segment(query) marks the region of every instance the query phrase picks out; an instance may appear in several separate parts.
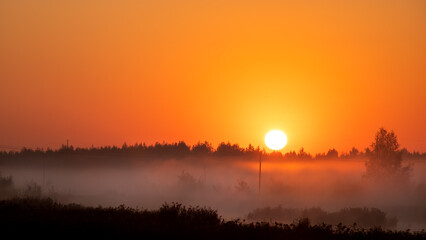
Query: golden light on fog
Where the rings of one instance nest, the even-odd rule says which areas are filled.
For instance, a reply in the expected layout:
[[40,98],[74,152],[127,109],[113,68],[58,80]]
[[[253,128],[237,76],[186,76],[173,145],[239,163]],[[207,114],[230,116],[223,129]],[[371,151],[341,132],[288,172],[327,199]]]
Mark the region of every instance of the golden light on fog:
[[269,148],[273,150],[279,150],[283,148],[287,143],[287,136],[282,131],[278,130],[273,130],[269,132],[268,132],[266,136],[265,137],[265,143],[267,146]]

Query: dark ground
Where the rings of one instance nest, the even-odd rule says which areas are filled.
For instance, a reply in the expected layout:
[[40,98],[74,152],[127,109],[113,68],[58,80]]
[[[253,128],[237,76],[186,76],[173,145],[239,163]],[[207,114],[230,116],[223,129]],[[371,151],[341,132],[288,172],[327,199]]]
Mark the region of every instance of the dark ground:
[[92,237],[96,239],[105,238],[130,239],[376,239],[426,239],[426,232],[396,231],[389,231],[379,228],[365,229],[354,226],[349,227],[341,225],[332,226],[324,224],[316,225],[311,225],[308,219],[303,219],[294,224],[245,223],[244,220],[225,221],[213,209],[194,207],[186,207],[176,203],[165,204],[158,210],[153,211],[129,208],[122,206],[114,208],[86,207],[75,204],[64,205],[49,199],[42,199],[26,198],[0,201],[0,231],[3,235],[19,238],[23,237],[44,239],[51,238],[59,239],[70,238],[87,238]]

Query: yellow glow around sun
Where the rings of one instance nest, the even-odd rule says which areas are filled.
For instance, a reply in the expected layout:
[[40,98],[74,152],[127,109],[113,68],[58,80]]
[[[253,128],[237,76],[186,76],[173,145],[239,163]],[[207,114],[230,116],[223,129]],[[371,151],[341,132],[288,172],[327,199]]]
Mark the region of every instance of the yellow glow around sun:
[[265,137],[265,142],[268,148],[272,149],[273,150],[279,150],[283,148],[287,143],[287,137],[282,131],[278,130],[273,130],[269,132],[268,132],[266,136]]

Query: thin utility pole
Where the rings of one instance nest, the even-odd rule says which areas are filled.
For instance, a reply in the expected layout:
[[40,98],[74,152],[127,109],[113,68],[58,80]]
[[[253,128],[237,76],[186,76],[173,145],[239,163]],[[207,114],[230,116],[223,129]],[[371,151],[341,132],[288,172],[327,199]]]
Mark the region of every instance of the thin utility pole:
[[259,194],[261,190],[261,160],[262,154],[259,150]]

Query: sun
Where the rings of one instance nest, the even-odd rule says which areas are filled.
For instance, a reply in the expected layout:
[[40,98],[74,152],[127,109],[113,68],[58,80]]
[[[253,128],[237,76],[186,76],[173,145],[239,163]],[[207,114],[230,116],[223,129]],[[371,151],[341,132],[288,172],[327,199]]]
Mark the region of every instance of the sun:
[[265,142],[268,148],[272,149],[273,150],[279,150],[283,148],[287,143],[287,136],[282,131],[278,130],[273,130],[269,132],[268,132],[266,136],[265,137]]

